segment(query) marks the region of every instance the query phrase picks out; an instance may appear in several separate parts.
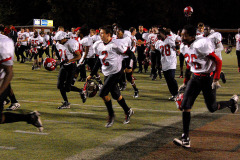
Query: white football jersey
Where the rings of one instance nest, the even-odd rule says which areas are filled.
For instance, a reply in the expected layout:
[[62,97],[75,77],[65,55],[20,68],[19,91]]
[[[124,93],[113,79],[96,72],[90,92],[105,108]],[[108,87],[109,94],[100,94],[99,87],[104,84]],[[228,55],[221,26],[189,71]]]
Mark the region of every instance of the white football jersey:
[[240,50],[240,34],[236,34],[235,36],[236,42],[236,50]]
[[131,35],[131,45],[130,49],[134,54],[136,50],[136,44],[137,40],[135,36]]
[[[22,32],[18,32],[18,39],[20,40],[24,40],[28,38],[29,38],[29,34],[26,32],[20,33]],[[21,45],[27,46],[27,41],[23,41],[25,42],[21,42]]]
[[156,45],[154,44],[158,41],[157,34],[156,34],[150,33],[152,34],[149,34],[147,39],[146,42],[152,45]]
[[70,39],[74,39],[77,38],[77,34],[70,32],[68,32],[68,36]]
[[93,45],[94,53],[98,55],[102,65],[102,74],[103,72],[104,76],[108,76],[112,74],[118,73],[121,70],[122,66],[122,54],[126,53],[127,47],[121,43],[118,43],[112,40],[108,44],[104,44],[103,41],[98,41]]
[[[13,65],[14,51],[14,43],[11,39],[4,35],[0,34],[0,65],[12,66]],[[1,70],[0,73],[0,80],[3,79],[4,79],[6,72],[5,74],[4,70]]]
[[31,37],[29,37],[28,41],[30,45],[31,46],[35,48],[40,49],[40,46],[42,42],[42,38],[39,36],[37,38]]
[[200,32],[198,29],[196,32],[196,39],[199,38],[204,37],[204,32]]
[[191,72],[196,73],[210,73],[214,71],[215,69],[215,63],[207,57],[210,54],[214,52],[214,47],[210,40],[208,38],[204,37],[202,38],[196,39],[190,46],[190,47],[186,45],[182,48],[182,53],[184,56],[186,61],[190,67]]
[[42,37],[40,36],[43,48],[44,47],[48,47],[48,44],[49,36],[44,35],[46,36]]
[[155,45],[155,48],[160,51],[161,55],[162,70],[165,71],[169,70],[170,69],[176,69],[177,61],[175,47],[175,40],[173,36],[167,36],[165,40],[164,41],[160,40],[157,41]]
[[74,55],[73,54],[77,51],[79,51],[79,44],[76,40],[70,39],[63,45],[59,43],[56,44],[56,48],[58,49],[60,57],[61,57],[61,61],[65,60],[69,60],[74,58]]
[[[222,39],[222,37],[221,33],[217,32],[212,32],[214,33],[209,34],[207,38],[209,38],[213,44],[213,45],[215,48],[216,49],[218,44],[221,43]],[[221,52],[220,50],[216,51],[215,49],[215,53],[222,61],[222,57]]]
[[92,46],[93,45],[93,41],[91,37],[90,36],[86,36],[81,39],[79,37],[78,41],[82,46],[83,50],[83,54],[85,54],[85,52],[84,47],[89,46],[89,51],[86,57],[87,58],[94,58],[94,54]]

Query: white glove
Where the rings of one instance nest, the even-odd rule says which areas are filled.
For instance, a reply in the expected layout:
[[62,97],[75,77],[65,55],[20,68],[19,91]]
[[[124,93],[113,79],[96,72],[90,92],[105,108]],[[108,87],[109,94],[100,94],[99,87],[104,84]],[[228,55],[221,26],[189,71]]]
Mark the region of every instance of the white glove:
[[178,91],[184,91],[186,87],[186,84],[184,83],[179,87]]
[[212,89],[217,89],[221,87],[221,85],[220,85],[218,80],[214,82],[214,80],[212,84]]

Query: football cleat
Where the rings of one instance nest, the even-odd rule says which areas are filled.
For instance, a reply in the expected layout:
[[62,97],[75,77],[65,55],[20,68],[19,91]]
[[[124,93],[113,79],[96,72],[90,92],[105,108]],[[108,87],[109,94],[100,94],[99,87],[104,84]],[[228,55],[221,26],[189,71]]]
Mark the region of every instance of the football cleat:
[[178,146],[181,146],[185,148],[190,148],[190,138],[189,137],[185,137],[183,133],[181,138],[175,138],[173,141],[174,144]]
[[132,97],[137,98],[139,97],[139,91],[137,90],[135,91],[134,92],[134,96]]
[[43,130],[43,126],[41,120],[39,116],[40,116],[40,113],[37,111],[33,111],[35,112],[31,112],[29,115],[30,117],[30,121],[29,119],[28,124],[31,124],[38,128],[38,129],[41,133]]
[[154,74],[152,78],[153,81],[155,81],[157,77],[157,74]]
[[81,98],[83,103],[85,103],[87,98],[86,92],[82,91],[80,94]]
[[111,127],[112,126],[114,122],[115,116],[109,116],[108,119],[108,121],[106,125],[104,126],[107,128]]
[[134,113],[134,112],[131,108],[126,115],[125,120],[123,123],[124,124],[128,124],[130,122],[130,118]]
[[238,103],[239,97],[237,95],[233,95],[230,100],[233,100],[234,102],[232,106],[229,106],[230,109],[233,114],[237,112],[238,110]]
[[62,105],[56,109],[69,109],[70,107],[70,103],[69,103],[65,101],[66,102],[62,102]]
[[3,105],[6,105],[10,103],[10,100],[7,98],[6,98],[3,103]]
[[169,101],[175,101],[177,96],[178,95],[169,97]]
[[20,109],[20,104],[18,103],[13,103],[5,110],[9,111],[13,111],[18,109],[19,107]]

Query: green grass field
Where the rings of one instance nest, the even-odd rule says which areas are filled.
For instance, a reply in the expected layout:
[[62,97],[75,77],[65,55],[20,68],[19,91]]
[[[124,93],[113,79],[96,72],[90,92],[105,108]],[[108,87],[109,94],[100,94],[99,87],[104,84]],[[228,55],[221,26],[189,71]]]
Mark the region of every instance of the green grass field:
[[[96,147],[110,140],[126,133],[130,133],[142,128],[147,125],[171,118],[173,116],[181,116],[176,107],[175,103],[167,100],[170,95],[164,78],[156,81],[152,81],[149,76],[149,72],[145,74],[140,74],[134,73],[134,77],[137,77],[136,84],[140,91],[140,96],[136,99],[133,98],[133,89],[128,82],[127,89],[121,93],[126,100],[127,104],[135,110],[135,114],[128,125],[123,125],[124,115],[123,111],[115,100],[113,102],[116,118],[114,125],[110,128],[104,128],[107,117],[107,111],[101,98],[97,96],[90,98],[83,104],[78,93],[74,92],[68,93],[69,102],[72,104],[71,109],[61,110],[56,109],[63,101],[59,92],[56,86],[59,67],[57,70],[50,72],[42,68],[38,70],[31,71],[32,62],[27,62],[24,64],[14,63],[14,77],[12,81],[12,87],[22,107],[15,113],[26,113],[37,109],[41,114],[41,118],[44,125],[44,131],[42,135],[27,133],[20,133],[20,131],[31,132],[37,133],[37,129],[31,125],[27,125],[23,122],[8,124],[2,124],[0,131],[0,151],[1,159],[22,159],[37,160],[42,159],[46,160],[51,159],[58,160],[67,158],[79,153],[82,151]],[[234,49],[230,55],[223,54],[223,65],[222,70],[225,72],[227,83],[223,84],[220,82],[222,86],[217,92],[217,100],[228,100],[234,94],[239,94],[240,89],[239,80],[240,73],[237,72],[237,60]],[[200,108],[206,108],[201,94],[197,99],[194,106],[193,111]],[[83,87],[84,82],[76,82],[75,86]],[[184,80],[176,78],[180,86]],[[175,76],[179,77],[179,65]]]

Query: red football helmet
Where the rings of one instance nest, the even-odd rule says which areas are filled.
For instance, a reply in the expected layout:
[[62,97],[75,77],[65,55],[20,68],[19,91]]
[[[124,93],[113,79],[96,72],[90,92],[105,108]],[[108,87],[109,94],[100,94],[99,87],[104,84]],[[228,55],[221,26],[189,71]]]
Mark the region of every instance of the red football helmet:
[[184,8],[184,13],[186,17],[190,17],[191,16],[193,12],[193,8],[190,6],[186,6],[188,7]]
[[179,93],[181,94],[177,94],[179,95],[177,96],[175,101],[178,109],[182,111],[182,109],[181,104],[183,99],[184,93]]
[[49,71],[51,71],[55,70],[56,66],[56,64],[57,64],[55,59],[51,58],[45,58],[43,64],[44,68]]

